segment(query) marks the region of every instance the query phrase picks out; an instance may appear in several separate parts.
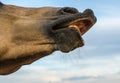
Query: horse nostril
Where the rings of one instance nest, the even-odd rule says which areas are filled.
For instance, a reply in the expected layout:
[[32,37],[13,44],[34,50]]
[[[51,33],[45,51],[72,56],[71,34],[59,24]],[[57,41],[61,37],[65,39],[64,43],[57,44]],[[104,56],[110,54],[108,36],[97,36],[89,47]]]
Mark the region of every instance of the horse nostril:
[[80,12],[76,9],[71,7],[65,7],[60,10],[62,12],[60,13],[67,14],[65,13],[70,14],[74,14]]

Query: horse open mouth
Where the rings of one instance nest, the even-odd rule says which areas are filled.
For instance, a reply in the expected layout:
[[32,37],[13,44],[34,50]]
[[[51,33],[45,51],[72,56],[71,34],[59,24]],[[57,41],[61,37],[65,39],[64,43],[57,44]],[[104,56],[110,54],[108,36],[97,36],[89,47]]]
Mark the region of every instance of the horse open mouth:
[[66,28],[73,28],[77,30],[80,34],[81,35],[82,35],[88,31],[95,23],[96,21],[96,16],[95,18],[93,11],[91,9],[87,9],[82,13],[78,13],[66,16],[59,19],[55,22],[53,28],[52,29],[56,31],[57,30],[63,29]]
[[94,21],[90,18],[84,18],[82,19],[78,19],[70,23],[69,26],[70,28],[74,28],[80,32],[80,35],[82,35],[88,31],[94,24]]

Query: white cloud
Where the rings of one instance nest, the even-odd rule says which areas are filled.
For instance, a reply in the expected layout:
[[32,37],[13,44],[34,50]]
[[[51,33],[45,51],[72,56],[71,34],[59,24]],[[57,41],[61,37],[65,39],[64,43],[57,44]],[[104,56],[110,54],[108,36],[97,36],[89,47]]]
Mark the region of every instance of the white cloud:
[[[21,83],[21,79],[22,81],[22,83],[50,83],[48,82],[57,83],[87,83],[88,81],[92,81],[89,83],[104,83],[103,80],[105,80],[105,83],[109,83],[109,80],[113,81],[117,80],[119,80],[115,78],[120,78],[120,75],[117,75],[120,69],[119,68],[120,64],[119,64],[120,62],[118,58],[120,58],[118,53],[116,58],[110,59],[96,59],[98,58],[90,59],[80,59],[79,62],[74,64],[74,63],[69,61],[68,63],[60,62],[62,63],[53,64],[55,63],[53,59],[53,61],[50,61],[50,64],[54,65],[54,68],[53,66],[43,65],[42,66],[38,64],[39,65],[33,65],[25,66],[15,73],[11,75],[3,77],[0,77],[0,80],[5,83],[8,83],[12,78],[12,83],[16,83],[17,80],[17,83]],[[81,68],[81,65],[86,66],[83,68]],[[59,67],[59,70],[55,68],[58,67]],[[74,79],[71,78],[75,78],[76,79]],[[63,80],[66,79],[68,80]],[[69,79],[73,79],[72,80],[71,80]],[[112,78],[113,76],[113,80]],[[99,78],[100,77],[102,78]],[[4,80],[5,79],[7,80]]]
[[79,79],[75,80],[69,80],[61,82],[63,83],[119,83],[120,81],[120,76],[112,75],[108,76],[107,76],[103,78],[103,77],[98,78],[100,77],[96,78],[98,77],[89,77],[88,79],[78,80]]
[[[110,73],[100,72],[99,69],[96,71],[97,70],[91,71],[91,69],[80,71],[82,70],[75,70],[69,69],[69,71],[61,71],[45,69],[45,70],[41,70],[39,69],[43,69],[45,68],[41,68],[40,66],[40,68],[37,66],[32,66],[27,68],[23,67],[25,68],[21,70],[15,74],[14,74],[7,76],[4,77],[0,76],[0,80],[5,83],[8,83],[9,81],[13,83],[22,83],[20,82],[25,83],[89,83],[87,82],[92,83],[113,83],[115,80],[115,83],[120,83],[117,81],[120,81],[120,75],[116,73],[112,74],[114,73]],[[31,71],[29,73],[21,74],[20,73],[24,71],[25,72]],[[102,68],[104,69],[104,65]]]

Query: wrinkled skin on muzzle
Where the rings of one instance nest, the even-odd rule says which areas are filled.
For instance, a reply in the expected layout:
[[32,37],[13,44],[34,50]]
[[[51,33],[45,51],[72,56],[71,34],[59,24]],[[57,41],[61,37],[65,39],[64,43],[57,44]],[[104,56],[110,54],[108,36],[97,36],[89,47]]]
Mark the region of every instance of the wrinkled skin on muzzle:
[[59,50],[63,52],[68,52],[73,50],[76,48],[81,47],[84,45],[84,41],[82,37],[82,35],[88,31],[95,23],[96,22],[96,18],[94,15],[93,11],[89,9],[85,10],[82,14],[77,9],[69,7],[60,8],[52,7],[32,8],[27,8],[10,5],[6,5],[2,3],[0,3],[0,74],[2,75],[6,75],[14,72],[18,70],[21,66],[32,63],[33,62],[43,57],[48,55],[57,50]]

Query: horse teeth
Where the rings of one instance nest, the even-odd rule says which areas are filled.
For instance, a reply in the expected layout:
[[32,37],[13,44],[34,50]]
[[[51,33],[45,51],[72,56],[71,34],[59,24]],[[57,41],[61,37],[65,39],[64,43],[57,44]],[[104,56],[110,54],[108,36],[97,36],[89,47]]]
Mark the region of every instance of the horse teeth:
[[69,27],[78,29],[79,31],[79,27],[75,25],[70,25]]

